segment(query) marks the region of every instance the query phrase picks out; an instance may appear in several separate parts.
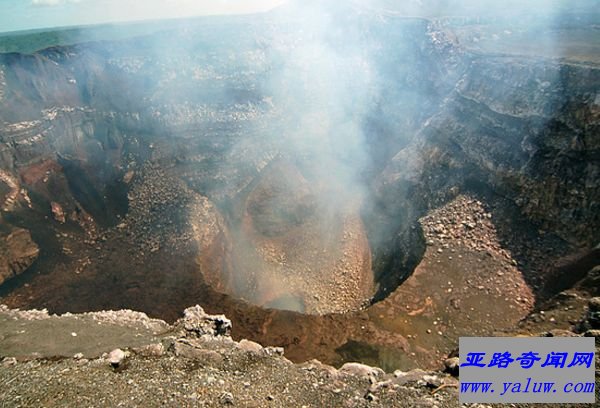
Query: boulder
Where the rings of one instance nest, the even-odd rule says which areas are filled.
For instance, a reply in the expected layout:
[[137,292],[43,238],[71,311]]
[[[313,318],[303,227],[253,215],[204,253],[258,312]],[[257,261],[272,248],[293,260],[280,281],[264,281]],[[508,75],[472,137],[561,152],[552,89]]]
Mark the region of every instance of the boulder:
[[201,344],[195,344],[184,339],[179,339],[174,344],[174,349],[175,355],[191,359],[196,360],[206,365],[213,366],[219,366],[223,361],[223,356],[215,351],[203,348]]
[[255,342],[246,339],[242,339],[238,344],[238,346],[240,349],[245,351],[249,353],[258,354],[263,352],[263,347],[259,344]]
[[221,336],[230,337],[232,325],[231,321],[223,315],[210,315],[205,312],[201,306],[198,305],[188,308],[184,312],[184,317],[180,319],[176,322],[176,326],[182,330],[185,337],[200,337],[205,335],[214,336]]
[[124,364],[127,357],[127,354],[122,350],[117,348],[117,349],[112,350],[107,356],[107,360],[111,366],[115,369],[122,368]]
[[444,365],[445,369],[444,371],[454,376],[458,376],[459,374],[459,365],[460,365],[458,357],[450,357],[452,358],[448,358],[444,361]]
[[66,218],[65,213],[62,207],[59,203],[53,201],[52,203],[51,201],[51,210],[55,220],[63,224],[66,222]]
[[588,304],[587,321],[592,329],[600,329],[600,297],[594,297],[589,300]]

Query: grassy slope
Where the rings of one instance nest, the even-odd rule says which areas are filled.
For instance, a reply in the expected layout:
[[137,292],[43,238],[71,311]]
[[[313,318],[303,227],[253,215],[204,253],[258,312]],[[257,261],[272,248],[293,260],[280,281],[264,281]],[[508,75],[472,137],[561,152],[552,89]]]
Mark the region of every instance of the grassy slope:
[[243,18],[243,16],[207,16],[198,18],[121,23],[85,26],[31,30],[15,32],[0,33],[0,53],[16,52],[23,53],[32,53],[50,47],[68,45],[96,41],[111,41],[146,35],[165,30],[196,26],[200,23],[207,25],[216,24],[224,20],[232,21],[237,18]]

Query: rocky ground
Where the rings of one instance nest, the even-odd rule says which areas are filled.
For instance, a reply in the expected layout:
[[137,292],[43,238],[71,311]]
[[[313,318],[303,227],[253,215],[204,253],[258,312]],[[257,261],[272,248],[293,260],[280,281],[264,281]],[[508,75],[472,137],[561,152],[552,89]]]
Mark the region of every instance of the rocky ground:
[[[384,300],[366,310],[370,318],[366,326],[370,343],[379,345],[381,357],[397,344],[404,342],[404,350],[418,366],[432,367],[456,346],[458,337],[468,335],[501,335],[511,330],[536,307],[536,300],[543,287],[549,259],[554,259],[567,251],[568,245],[550,234],[531,233],[529,226],[523,221],[524,228],[519,227],[522,220],[506,201],[498,197],[462,193],[441,207],[431,211],[420,220],[425,236],[427,247],[421,263],[407,280]],[[553,328],[567,328],[571,324],[568,319],[555,319]],[[582,313],[582,305],[573,308],[573,313]],[[535,327],[527,333],[536,333]]]
[[307,180],[288,158],[275,159],[259,176],[256,183],[246,197],[241,194],[242,220],[239,229],[233,224],[232,228],[235,237],[232,256],[236,273],[245,284],[227,292],[259,305],[321,315],[354,311],[368,304],[374,292],[374,280],[371,268],[371,254],[365,228],[360,216],[360,201],[356,198],[335,201],[330,196],[343,192],[333,192],[334,186],[322,180]]
[[[197,306],[186,310],[183,318],[171,326],[131,311],[109,312],[51,317],[44,312],[21,312],[4,308],[0,312],[3,337],[0,343],[0,355],[5,356],[0,366],[0,384],[3,390],[0,402],[3,406],[173,406],[316,407],[405,406],[442,407],[455,405],[457,380],[449,375],[418,370],[386,374],[380,369],[354,363],[346,364],[338,370],[314,360],[300,365],[293,364],[283,356],[283,348],[264,347],[247,340],[235,342],[229,337],[231,322],[223,316],[210,316]],[[43,322],[50,322],[51,332],[44,332],[47,342],[53,341],[54,349],[31,353],[37,346],[28,342],[27,350],[11,348],[11,338],[25,333],[35,341]],[[85,337],[99,334],[100,340],[91,350]],[[102,344],[107,335],[120,344],[121,348],[113,350],[114,344]],[[72,332],[73,321],[77,321],[77,332]]]
[[[206,315],[199,307],[191,308],[173,325],[131,311],[86,313],[50,317],[46,312],[0,309],[0,380],[3,391],[0,406],[143,406],[344,407],[448,407],[458,405],[458,379],[439,370],[456,365],[456,359],[446,359],[461,335],[539,335],[548,336],[599,335],[599,299],[587,300],[597,294],[597,266],[577,286],[536,304],[534,295],[545,286],[544,261],[566,249],[550,234],[507,233],[501,225],[515,215],[502,200],[472,195],[460,195],[421,219],[428,249],[415,273],[385,300],[362,312],[320,317],[242,307],[214,299],[211,310],[224,310],[241,324],[231,329],[228,318]],[[177,201],[189,204],[163,212],[140,181],[147,176],[155,187],[170,191],[167,174],[157,169],[148,169],[132,176],[132,194],[139,195],[122,223],[87,243],[76,243],[102,255],[73,276],[97,282],[94,271],[100,265],[118,261],[129,249],[133,268],[120,286],[109,286],[110,278],[95,286],[98,294],[111,287],[127,302],[140,302],[135,266],[156,255],[156,260],[173,251],[191,251],[190,244],[209,247],[213,239],[192,226],[189,232],[181,230],[174,241],[156,241],[156,231],[144,230],[144,219],[161,219],[165,229],[177,228],[165,214],[186,216],[191,208],[201,222],[221,222],[205,204],[178,190]],[[173,289],[148,279],[155,292],[147,302],[177,305],[163,294]],[[286,347],[263,347],[243,337],[269,344]],[[372,366],[349,362],[359,360]],[[314,357],[338,367],[319,362]]]
[[[208,204],[176,184],[163,170],[150,167],[131,175],[133,201],[127,216],[117,226],[79,243],[69,232],[59,237],[64,249],[68,249],[77,268],[64,268],[71,282],[59,292],[57,275],[44,275],[4,298],[12,307],[30,297],[59,301],[68,292],[69,306],[83,309],[93,301],[135,306],[174,316],[176,306],[201,294],[212,311],[225,311],[235,323],[234,339],[222,335],[196,338],[197,328],[181,331],[186,319],[171,325],[135,312],[104,312],[50,317],[44,312],[20,312],[4,308],[0,312],[0,382],[3,388],[0,406],[221,406],[329,406],[440,407],[457,405],[457,379],[439,371],[461,335],[596,335],[598,302],[587,303],[597,292],[597,273],[594,268],[579,284],[541,303],[534,300],[546,285],[545,262],[566,251],[564,244],[549,233],[508,231],[506,226],[515,215],[502,199],[462,194],[420,219],[427,243],[426,254],[414,274],[385,300],[359,312],[321,317],[254,308],[202,291],[199,277],[190,279],[177,274],[197,270],[197,248],[211,248],[214,236],[205,234],[193,225],[222,222]],[[108,353],[118,347],[127,355],[124,365],[113,369]],[[209,317],[195,309],[187,312],[188,318],[198,322],[229,321],[222,317]],[[250,338],[266,345],[285,346],[285,354],[297,364],[280,355],[282,349],[265,347],[243,338]],[[150,191],[174,196],[163,204]],[[187,229],[180,229],[179,216],[194,221]],[[170,254],[194,260],[187,267]],[[358,360],[388,371],[355,364],[344,363]],[[128,259],[127,275],[122,276],[123,259]],[[147,219],[158,228],[145,229]],[[163,274],[147,274],[156,268]],[[326,363],[316,361],[302,362],[315,357]]]
[[[406,372],[398,371],[387,374],[380,369],[356,363],[348,363],[337,369],[314,360],[301,364],[294,364],[285,358],[283,348],[265,347],[248,340],[234,341],[230,338],[231,323],[224,315],[207,315],[200,306],[185,309],[183,317],[171,326],[140,313],[129,311],[90,313],[79,315],[49,316],[45,311],[19,311],[1,307],[0,312],[0,356],[4,357],[0,365],[1,405],[18,407],[33,406],[88,406],[92,407],[137,406],[162,406],[323,407],[452,407],[458,404],[458,379],[440,371],[413,370]],[[600,298],[593,298],[581,323],[586,336],[598,336],[600,305]],[[458,359],[450,358],[444,362],[447,372],[455,369]],[[16,347],[14,339],[24,336],[29,339],[22,348]],[[562,335],[578,335],[573,332],[566,332]],[[488,407],[481,404],[473,404],[479,408]]]
[[[546,267],[568,250],[568,246],[551,234],[532,233],[529,225],[515,214],[507,203],[500,198],[464,194],[431,212],[421,220],[427,245],[423,259],[412,276],[384,300],[360,311],[316,316],[255,307],[213,290],[228,279],[222,267],[228,239],[221,226],[224,221],[209,201],[179,184],[169,171],[147,165],[131,174],[130,203],[128,214],[115,226],[83,240],[67,229],[56,237],[65,256],[49,264],[39,264],[25,280],[2,295],[2,302],[13,308],[47,308],[54,313],[130,308],[173,323],[185,307],[198,303],[212,313],[225,313],[235,324],[234,339],[248,338],[261,344],[285,347],[287,357],[298,363],[314,358],[338,367],[348,361],[360,361],[392,371],[397,369],[434,368],[456,347],[458,336],[500,334],[513,329],[535,308],[534,297],[542,290]],[[582,312],[587,296],[580,294],[577,301],[556,312],[544,308],[538,318],[546,318],[544,330],[569,328]],[[523,333],[536,333],[536,326],[522,326]],[[211,276],[216,279],[208,288],[204,280]],[[170,198],[161,204],[162,196]]]

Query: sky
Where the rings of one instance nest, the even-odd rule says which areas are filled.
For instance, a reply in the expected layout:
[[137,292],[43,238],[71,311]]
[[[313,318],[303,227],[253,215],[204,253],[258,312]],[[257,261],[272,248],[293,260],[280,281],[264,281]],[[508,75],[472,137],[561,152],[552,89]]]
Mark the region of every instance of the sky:
[[111,22],[185,17],[214,14],[246,13],[264,11],[281,4],[285,0],[0,0],[0,32],[55,27],[95,24]]

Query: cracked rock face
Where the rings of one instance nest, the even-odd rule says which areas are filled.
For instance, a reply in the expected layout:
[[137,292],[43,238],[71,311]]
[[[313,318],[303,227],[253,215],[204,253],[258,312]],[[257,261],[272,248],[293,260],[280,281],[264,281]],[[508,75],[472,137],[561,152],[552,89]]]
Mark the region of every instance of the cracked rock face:
[[28,230],[18,228],[13,230],[7,234],[0,234],[0,284],[7,280],[20,274],[26,270],[38,257],[40,250],[38,246],[32,239]]

